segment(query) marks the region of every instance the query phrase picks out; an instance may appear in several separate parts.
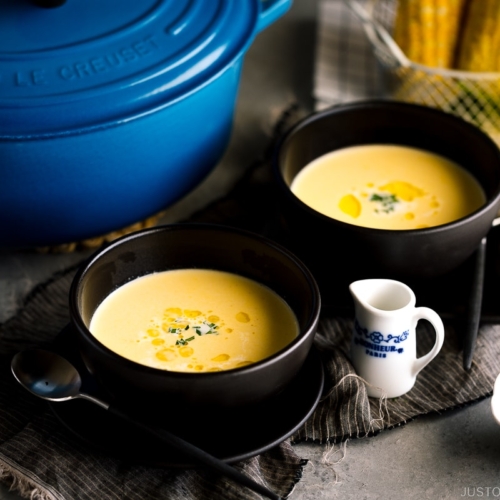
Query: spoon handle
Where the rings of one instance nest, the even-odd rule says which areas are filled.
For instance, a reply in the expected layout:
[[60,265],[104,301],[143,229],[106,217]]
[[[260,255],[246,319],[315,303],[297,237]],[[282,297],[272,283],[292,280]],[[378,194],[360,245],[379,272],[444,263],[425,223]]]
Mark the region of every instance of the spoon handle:
[[226,476],[260,494],[272,500],[281,500],[281,497],[269,490],[265,487],[226,463],[176,435],[166,430],[148,426],[139,421],[132,418],[128,415],[115,407],[109,406],[108,411],[145,432],[156,437],[168,445],[184,453],[196,461]]
[[481,315],[484,281],[487,241],[484,236],[477,251],[476,251],[473,276],[467,310],[467,318],[464,335],[463,366],[466,371],[471,370],[472,361],[475,348]]

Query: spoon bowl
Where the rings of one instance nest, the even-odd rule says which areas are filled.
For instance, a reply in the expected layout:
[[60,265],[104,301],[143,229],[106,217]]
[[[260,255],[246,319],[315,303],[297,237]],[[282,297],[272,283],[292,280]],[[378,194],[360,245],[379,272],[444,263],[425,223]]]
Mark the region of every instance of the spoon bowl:
[[108,410],[110,406],[103,401],[81,391],[82,380],[78,370],[65,358],[53,352],[41,349],[31,349],[17,353],[12,360],[11,369],[16,380],[32,394],[46,400],[54,402],[62,402],[77,398],[86,399]]
[[81,379],[80,375],[74,366],[64,358],[55,353],[39,349],[33,349],[20,352],[16,354],[12,360],[11,365],[12,372],[17,381],[31,393],[41,398],[52,401],[67,401],[79,397],[81,386]]

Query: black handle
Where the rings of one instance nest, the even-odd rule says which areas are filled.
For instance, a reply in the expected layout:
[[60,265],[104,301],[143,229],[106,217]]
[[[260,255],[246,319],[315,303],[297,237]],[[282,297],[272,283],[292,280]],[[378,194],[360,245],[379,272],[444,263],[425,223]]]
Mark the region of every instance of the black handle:
[[170,446],[184,453],[197,462],[210,468],[262,495],[273,500],[281,500],[281,497],[272,492],[262,485],[256,482],[249,477],[217,458],[209,454],[203,450],[166,430],[148,426],[139,421],[132,418],[128,415],[115,407],[109,406],[108,411],[138,428],[154,436]]
[[472,362],[477,337],[481,314],[483,291],[487,243],[486,236],[481,241],[480,245],[476,252],[471,289],[467,306],[466,328],[464,334],[464,340],[463,365],[465,370],[470,370]]

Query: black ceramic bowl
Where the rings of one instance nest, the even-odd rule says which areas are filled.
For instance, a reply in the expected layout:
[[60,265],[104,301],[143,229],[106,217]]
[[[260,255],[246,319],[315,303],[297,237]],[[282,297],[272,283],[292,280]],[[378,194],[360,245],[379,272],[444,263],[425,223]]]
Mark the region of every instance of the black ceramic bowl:
[[[309,352],[316,330],[320,309],[320,296],[316,282],[305,265],[286,249],[258,235],[236,229],[206,224],[178,224],[143,230],[119,239],[96,253],[79,270],[73,281],[70,293],[70,313],[84,364],[107,392],[118,400],[127,400],[146,405],[173,408],[178,401],[184,405],[238,406],[265,400],[281,391],[299,371]],[[220,372],[192,373],[173,372],[148,367],[123,358],[100,343],[87,328],[97,307],[111,292],[133,279],[154,272],[184,268],[206,268],[236,273],[266,285],[280,295],[294,311],[299,323],[299,336],[282,350],[266,359],[245,367]]]
[[[500,151],[494,142],[478,128],[453,115],[429,107],[389,101],[366,101],[332,107],[307,117],[287,132],[276,148],[273,164],[273,174],[278,186],[281,223],[290,242],[290,248],[302,258],[316,276],[323,292],[322,283],[334,283],[340,270],[352,280],[372,276],[402,279],[410,277],[435,277],[456,268],[472,254],[489,230],[500,206]],[[480,183],[487,196],[487,204],[468,216],[444,225],[414,230],[385,230],[356,226],[330,218],[312,209],[297,198],[290,190],[291,181],[305,165],[323,154],[345,147],[363,144],[391,144],[411,146],[437,153],[454,161],[472,173]]]

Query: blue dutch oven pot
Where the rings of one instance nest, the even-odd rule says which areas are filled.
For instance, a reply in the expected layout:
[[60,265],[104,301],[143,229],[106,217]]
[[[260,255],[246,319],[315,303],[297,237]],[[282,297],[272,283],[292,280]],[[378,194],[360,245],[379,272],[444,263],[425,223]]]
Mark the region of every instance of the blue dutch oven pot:
[[229,140],[243,57],[256,34],[287,11],[292,0],[70,0],[55,8],[44,8],[26,0],[0,0],[0,228],[0,246],[43,246],[79,240],[107,233],[152,215],[175,202],[201,182],[221,157]]

